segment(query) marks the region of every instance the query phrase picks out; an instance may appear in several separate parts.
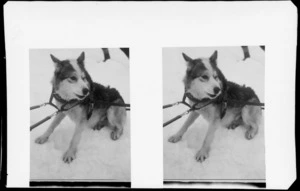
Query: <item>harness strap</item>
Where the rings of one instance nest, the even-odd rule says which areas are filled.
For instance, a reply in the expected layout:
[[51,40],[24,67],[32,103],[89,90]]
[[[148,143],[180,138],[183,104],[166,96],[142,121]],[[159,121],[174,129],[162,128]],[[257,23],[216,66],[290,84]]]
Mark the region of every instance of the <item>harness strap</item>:
[[230,99],[229,98],[228,102],[235,103],[243,105],[247,105],[260,106],[262,107],[266,104],[262,103],[259,103],[261,102],[257,103],[253,102],[243,101]]
[[185,115],[186,115],[192,111],[192,109],[190,109],[185,112],[179,115],[164,123],[163,126],[164,127],[179,119]]
[[227,91],[225,91],[225,93],[221,99],[222,99],[221,102],[220,115],[220,117],[222,120],[225,115],[227,110],[227,104],[228,106],[227,102],[228,103]]
[[49,99],[49,103],[52,103],[53,98],[54,94],[54,88],[52,88],[52,91]]
[[178,105],[181,103],[184,103],[182,102],[176,102],[176,103],[164,105],[163,108],[163,109],[168,108],[173,106]]
[[114,106],[125,107],[130,107],[130,104],[127,104],[123,103],[125,104],[117,103],[113,103],[107,102],[110,106]]
[[41,124],[47,121],[59,113],[61,111],[56,111],[56,112],[46,117],[40,121],[30,126],[30,131]]
[[221,105],[221,110],[220,113],[221,111],[220,116],[221,120],[225,115],[227,110],[227,100],[225,101],[223,101]]
[[43,103],[43,104],[32,106],[31,105],[30,110],[33,110],[47,105],[49,103]]
[[90,102],[88,106],[87,117],[87,119],[88,121],[91,116],[94,108],[94,103],[92,102]]
[[49,102],[52,103],[53,97],[58,101],[62,103],[62,104],[66,104],[75,100],[69,100],[69,101],[64,99],[58,94],[53,91],[50,97],[50,98]]
[[[69,101],[65,100],[59,96],[59,95],[54,92],[54,88],[53,87],[49,100],[49,102],[34,106],[30,107],[30,110],[36,109],[47,105],[51,105],[53,107],[57,109],[58,110],[54,113],[46,117],[40,121],[30,126],[30,131],[36,127],[50,119],[56,115],[61,112],[67,111],[82,103],[84,101],[91,96],[87,96],[85,99],[81,100],[71,100]],[[87,114],[87,118],[88,120],[91,116],[94,108],[94,103],[92,97],[91,100],[89,102]],[[130,104],[126,104],[106,102],[102,101],[102,103],[105,103],[111,106],[126,107],[126,110],[130,110]],[[63,104],[60,109],[54,104],[52,103],[53,99],[54,98]],[[66,108],[66,106],[71,104],[72,105],[68,108]]]
[[164,127],[179,119],[185,115],[186,115],[191,112],[194,111],[201,109],[209,105],[215,101],[213,100],[211,100],[207,102],[201,106],[199,107],[195,107],[200,104],[198,103],[196,103],[192,106],[190,106],[190,105],[185,102],[185,100],[182,102],[177,102],[173,104],[168,104],[171,105],[177,105],[177,103],[187,104],[188,107],[189,105],[190,109],[189,109],[185,112],[179,115],[164,123],[163,126]]
[[[164,127],[175,121],[179,119],[183,116],[191,112],[192,111],[198,110],[203,108],[210,104],[211,104],[219,99],[218,97],[214,99],[207,101],[203,100],[199,100],[193,105],[192,106],[185,101],[187,96],[190,99],[190,96],[188,96],[185,93],[182,100],[182,101],[171,104],[163,105],[163,109],[175,106],[176,105],[183,104],[189,107],[190,109],[183,113],[179,115],[164,123],[163,126]],[[226,95],[222,97],[221,104],[221,111],[220,115],[221,119],[225,116],[227,110],[228,104],[228,102],[242,104],[242,105],[246,105],[261,106],[262,109],[264,109],[264,103],[258,103],[243,101],[238,100],[228,99]],[[199,107],[196,106],[203,102],[203,105]]]

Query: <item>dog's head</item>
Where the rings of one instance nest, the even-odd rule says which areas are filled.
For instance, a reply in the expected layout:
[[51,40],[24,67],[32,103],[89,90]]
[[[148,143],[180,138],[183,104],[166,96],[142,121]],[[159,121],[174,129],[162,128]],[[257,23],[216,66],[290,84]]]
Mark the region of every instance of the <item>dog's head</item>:
[[81,100],[88,96],[90,92],[92,84],[91,78],[85,69],[84,64],[85,55],[83,51],[80,56],[76,60],[70,59],[64,60],[60,60],[51,54],[50,56],[55,65],[55,69],[54,76],[52,80],[52,84],[55,91],[60,97],[66,100],[73,100],[71,99]]
[[183,81],[185,86],[185,90],[187,94],[199,100],[208,99],[213,99],[217,97],[222,93],[224,86],[225,78],[217,66],[217,58],[218,52],[216,51],[208,58],[201,58],[193,59],[188,56],[183,52],[183,57],[187,64],[186,74]]

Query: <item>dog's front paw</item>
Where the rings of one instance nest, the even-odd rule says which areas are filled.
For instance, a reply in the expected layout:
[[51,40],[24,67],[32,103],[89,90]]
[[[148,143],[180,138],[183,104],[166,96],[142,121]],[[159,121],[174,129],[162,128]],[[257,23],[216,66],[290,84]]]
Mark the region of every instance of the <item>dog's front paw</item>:
[[169,142],[174,143],[178,142],[179,141],[182,139],[182,135],[178,135],[176,134],[172,136],[168,139]]
[[113,130],[111,133],[111,139],[113,140],[115,140],[120,139],[118,138],[122,135],[123,131],[122,129],[115,129],[117,130]]
[[240,125],[233,123],[229,125],[228,124],[227,128],[230,129],[234,130],[235,129]]
[[40,144],[41,144],[45,143],[48,139],[48,137],[47,136],[43,136],[43,135],[35,139],[35,143]]
[[63,161],[66,163],[71,163],[76,157],[76,150],[74,149],[70,149],[66,151],[63,156]]
[[209,150],[207,149],[201,148],[197,153],[195,158],[196,160],[197,161],[202,162],[206,159],[207,159],[209,155],[207,154],[209,154]]
[[100,130],[105,126],[97,125],[96,125],[91,129],[96,130]]
[[256,129],[250,128],[250,129],[246,131],[245,135],[246,139],[250,140],[253,139],[255,135],[256,135],[258,131]]

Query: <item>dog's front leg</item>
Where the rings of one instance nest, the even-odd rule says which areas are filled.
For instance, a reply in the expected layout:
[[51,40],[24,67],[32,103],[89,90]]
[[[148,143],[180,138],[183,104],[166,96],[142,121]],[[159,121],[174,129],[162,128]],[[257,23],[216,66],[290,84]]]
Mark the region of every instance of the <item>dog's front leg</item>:
[[35,141],[35,143],[42,144],[46,142],[51,134],[52,134],[54,130],[60,123],[64,118],[66,116],[65,114],[60,112],[60,113],[57,114],[52,122],[44,134],[38,137]]
[[209,125],[207,133],[201,149],[197,152],[196,156],[196,160],[202,162],[207,158],[208,158],[209,154],[210,146],[213,140],[216,129],[217,128],[219,123],[218,122],[214,122]]
[[192,123],[198,118],[200,114],[194,111],[192,112],[191,112],[187,119],[179,131],[174,135],[169,138],[168,141],[174,143],[178,142],[180,139],[181,141],[181,139],[183,135],[187,130]]
[[73,161],[75,159],[76,155],[77,147],[80,141],[81,135],[83,130],[83,126],[80,122],[80,124],[76,125],[74,134],[73,135],[73,136],[68,149],[64,154],[63,156],[63,160],[64,162],[69,163]]

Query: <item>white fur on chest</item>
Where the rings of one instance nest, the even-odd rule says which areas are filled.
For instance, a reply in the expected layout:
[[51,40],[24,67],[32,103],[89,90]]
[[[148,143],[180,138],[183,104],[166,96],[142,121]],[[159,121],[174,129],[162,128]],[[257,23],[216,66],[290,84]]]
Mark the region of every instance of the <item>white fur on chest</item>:
[[228,109],[225,115],[221,120],[220,115],[220,111],[217,106],[211,105],[209,105],[203,108],[204,109],[196,110],[197,114],[198,113],[209,123],[213,123],[218,122],[219,125],[223,126],[227,126],[234,120],[237,115],[236,110],[235,112],[230,109]]
[[[216,107],[210,104],[211,105],[205,106],[205,107],[201,109],[196,110],[194,111],[198,113],[208,122],[213,122],[211,121],[215,120],[216,115],[215,111],[216,113]],[[192,107],[195,103],[191,101],[189,101],[189,102],[189,103]]]
[[195,111],[198,113],[208,122],[211,122],[215,120],[216,115],[215,111],[216,113],[216,108],[213,106],[209,105],[201,109]]
[[[83,108],[79,106],[75,106],[75,107],[63,112],[66,115],[70,118],[73,122],[78,123],[82,121],[83,121],[84,117],[83,119],[83,115],[84,111]],[[64,105],[58,102],[56,102],[56,106],[57,104],[58,108],[62,108],[60,107]]]
[[75,107],[67,111],[66,113],[70,119],[76,123],[78,123],[83,120],[83,113],[84,113],[82,108],[78,106]]

